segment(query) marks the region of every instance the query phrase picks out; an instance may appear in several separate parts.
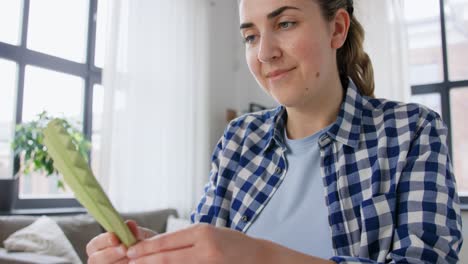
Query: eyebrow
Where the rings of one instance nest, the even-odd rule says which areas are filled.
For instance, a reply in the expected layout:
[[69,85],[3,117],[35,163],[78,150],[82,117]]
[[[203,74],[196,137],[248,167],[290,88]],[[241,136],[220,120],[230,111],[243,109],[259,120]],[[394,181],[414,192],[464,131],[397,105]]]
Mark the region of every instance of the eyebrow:
[[[271,20],[272,19],[278,16],[285,11],[289,9],[298,10],[299,10],[299,8],[291,6],[284,6],[275,10],[268,14],[267,15],[267,19]],[[240,29],[250,28],[254,26],[254,24],[250,22],[246,22],[248,23],[243,23],[240,25]]]

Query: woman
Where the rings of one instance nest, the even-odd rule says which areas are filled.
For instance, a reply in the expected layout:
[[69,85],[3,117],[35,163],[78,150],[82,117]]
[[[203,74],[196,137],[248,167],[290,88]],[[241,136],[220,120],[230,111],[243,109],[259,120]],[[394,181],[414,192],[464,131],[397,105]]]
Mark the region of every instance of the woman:
[[157,236],[131,222],[127,223],[141,241],[127,251],[112,233],[102,234],[91,241],[87,247],[90,263],[187,263],[369,263],[395,262],[414,263],[456,263],[462,243],[459,204],[446,142],[447,130],[437,113],[417,105],[409,105],[373,98],[373,76],[371,62],[362,47],[364,31],[353,15],[352,0],[241,0],[240,5],[241,34],[245,40],[247,63],[256,80],[281,106],[276,109],[244,115],[230,123],[214,152],[211,176],[203,197],[192,217],[193,223],[202,223],[174,233]]

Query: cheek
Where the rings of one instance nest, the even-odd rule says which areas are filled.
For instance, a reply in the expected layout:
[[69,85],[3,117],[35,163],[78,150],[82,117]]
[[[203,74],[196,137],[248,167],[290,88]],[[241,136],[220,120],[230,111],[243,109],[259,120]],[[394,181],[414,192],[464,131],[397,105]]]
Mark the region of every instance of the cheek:
[[323,52],[325,52],[324,48],[325,41],[325,37],[319,28],[313,25],[307,24],[300,28],[296,31],[289,33],[288,40],[285,44],[284,48],[287,49],[287,53],[296,60],[301,67],[305,74],[308,76],[313,72],[314,76],[316,72],[320,71],[320,67],[323,62]]
[[296,57],[300,60],[303,67],[308,71],[312,71],[315,73],[320,71],[321,66],[323,63],[323,51],[320,46],[320,42],[316,42],[305,39],[301,40],[303,41],[298,41],[296,46],[294,48]]

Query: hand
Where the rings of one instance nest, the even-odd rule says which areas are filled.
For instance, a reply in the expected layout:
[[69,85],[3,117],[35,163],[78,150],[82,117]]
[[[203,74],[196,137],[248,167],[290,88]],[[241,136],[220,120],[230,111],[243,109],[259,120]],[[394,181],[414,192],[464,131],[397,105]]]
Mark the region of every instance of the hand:
[[250,237],[240,232],[225,228],[217,228],[210,225],[203,224],[199,224],[176,232],[164,234],[142,241],[129,248],[127,254],[132,260],[131,264],[154,263],[236,263],[263,263],[257,259],[259,253],[260,241]]
[[[88,257],[88,263],[128,263],[129,260],[126,255],[128,249],[123,245],[115,234],[110,232],[106,232],[97,236],[90,241],[86,246],[86,250]],[[137,223],[132,220],[128,220],[126,223],[138,241],[140,241],[154,236],[158,234],[151,230],[142,227],[138,227]]]
[[134,245],[128,249],[127,256],[131,259],[130,264],[158,263],[173,264],[178,264],[182,263],[187,264],[197,263],[210,264],[232,264],[268,263],[272,264],[277,263],[314,264],[331,264],[336,263],[331,261],[307,255],[290,249],[266,240],[252,238],[240,232],[225,228],[217,228],[213,226],[205,224],[198,224],[176,232],[159,235],[142,241]]

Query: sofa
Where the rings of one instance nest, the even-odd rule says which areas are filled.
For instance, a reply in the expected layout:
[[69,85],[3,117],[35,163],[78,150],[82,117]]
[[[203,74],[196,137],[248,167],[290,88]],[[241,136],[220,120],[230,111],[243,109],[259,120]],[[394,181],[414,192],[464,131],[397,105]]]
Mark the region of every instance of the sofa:
[[[105,231],[89,214],[77,214],[73,215],[50,216],[56,222],[72,245],[80,259],[85,263],[87,262],[86,245],[92,238]],[[173,209],[166,209],[162,210],[134,213],[127,213],[121,214],[124,219],[133,219],[141,226],[151,229],[159,233],[164,233],[166,230],[167,222],[170,216],[177,217],[177,211]],[[13,233],[33,223],[40,216],[16,215],[9,216],[0,216],[0,242],[1,240],[0,248],[4,247],[3,242],[6,239]],[[0,263],[38,263],[37,258],[34,261],[35,254],[23,253],[25,254],[10,253],[0,249]],[[64,263],[57,259],[51,259],[44,262],[55,263]]]

